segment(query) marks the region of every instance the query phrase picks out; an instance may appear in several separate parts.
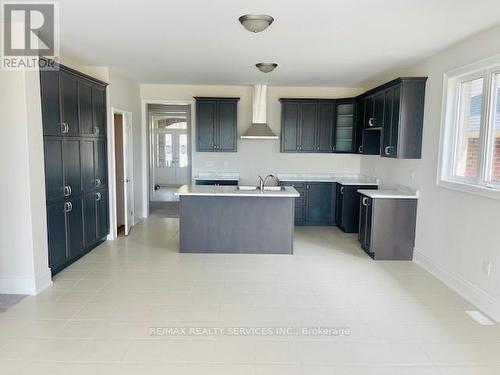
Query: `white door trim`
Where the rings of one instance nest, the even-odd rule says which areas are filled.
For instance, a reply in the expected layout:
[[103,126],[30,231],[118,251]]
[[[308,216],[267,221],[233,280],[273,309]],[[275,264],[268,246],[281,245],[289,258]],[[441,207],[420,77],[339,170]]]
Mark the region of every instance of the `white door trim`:
[[[188,132],[191,141],[190,150],[190,156],[191,172],[193,169],[193,160],[195,145],[195,100],[169,100],[147,99],[141,99],[142,124],[141,131],[142,175],[142,188],[143,194],[142,198],[143,214],[143,218],[147,218],[149,215],[149,198],[150,190],[149,185],[150,163],[149,142],[150,138],[148,109],[147,108],[148,104],[179,105],[189,105],[191,110],[190,117],[190,124]],[[189,179],[193,179],[191,175]]]
[[[118,114],[122,116],[123,139],[125,144],[125,134],[127,126],[132,126],[132,123],[128,124],[133,120],[131,112],[113,107],[111,107],[111,125],[108,130],[109,137],[108,138],[108,156],[109,164],[108,162],[109,180],[109,203],[110,225],[110,233],[107,238],[109,240],[113,240],[117,238],[117,217],[116,213],[117,201],[116,178],[116,155],[114,115]],[[124,166],[130,160],[127,155],[128,147],[124,144],[123,150]],[[130,179],[130,186],[132,197],[132,203],[134,206],[134,193],[133,189],[134,179],[133,174]],[[132,224],[133,226],[135,219],[135,215],[134,213]],[[133,139],[128,140],[133,144]],[[133,132],[130,132],[132,138]],[[133,173],[133,167],[130,172]]]

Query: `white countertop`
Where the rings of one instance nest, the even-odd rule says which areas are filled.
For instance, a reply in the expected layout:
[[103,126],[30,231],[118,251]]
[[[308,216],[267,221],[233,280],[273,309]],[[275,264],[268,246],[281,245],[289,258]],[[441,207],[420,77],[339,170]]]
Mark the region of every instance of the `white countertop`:
[[376,190],[362,189],[358,189],[359,193],[369,197],[379,199],[379,198],[392,199],[419,199],[419,192],[417,191],[398,189],[389,190],[389,189]]
[[353,174],[338,174],[332,173],[320,174],[298,173],[286,173],[276,175],[278,180],[290,182],[295,181],[318,182],[334,182],[339,183],[345,185],[378,185],[378,179],[373,177],[361,175]]
[[220,196],[243,197],[259,197],[263,198],[272,197],[293,198],[301,196],[293,187],[287,186],[284,190],[276,191],[261,191],[257,189],[252,191],[244,190],[238,190],[238,186],[229,186],[183,185],[177,191],[174,195],[181,196]]
[[234,180],[239,181],[239,173],[237,172],[199,172],[197,176],[193,179],[196,180]]

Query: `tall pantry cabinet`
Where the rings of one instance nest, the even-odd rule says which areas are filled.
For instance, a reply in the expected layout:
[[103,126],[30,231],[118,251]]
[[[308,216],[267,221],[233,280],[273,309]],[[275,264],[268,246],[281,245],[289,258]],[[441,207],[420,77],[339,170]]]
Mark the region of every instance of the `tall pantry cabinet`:
[[100,81],[61,65],[57,71],[40,71],[41,96],[43,129],[47,219],[49,258],[49,266],[54,275],[104,241],[109,231],[106,120],[106,83]]

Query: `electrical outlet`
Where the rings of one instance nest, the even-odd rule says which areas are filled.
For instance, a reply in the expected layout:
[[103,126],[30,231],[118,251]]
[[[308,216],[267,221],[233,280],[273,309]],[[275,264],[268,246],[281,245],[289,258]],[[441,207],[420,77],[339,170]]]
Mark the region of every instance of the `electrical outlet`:
[[415,180],[416,174],[414,170],[411,170],[410,173],[410,178],[413,180]]
[[485,260],[484,262],[483,260],[483,272],[484,272],[486,276],[490,276],[492,267],[492,262],[490,261]]

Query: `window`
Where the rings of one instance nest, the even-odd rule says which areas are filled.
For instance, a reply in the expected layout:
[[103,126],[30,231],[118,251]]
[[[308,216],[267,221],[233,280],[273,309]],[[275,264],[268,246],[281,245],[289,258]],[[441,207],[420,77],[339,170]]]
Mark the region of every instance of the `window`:
[[465,69],[461,69],[445,75],[445,106],[443,114],[443,130],[439,179],[438,183],[442,186],[483,195],[500,199],[500,58],[496,58]]

